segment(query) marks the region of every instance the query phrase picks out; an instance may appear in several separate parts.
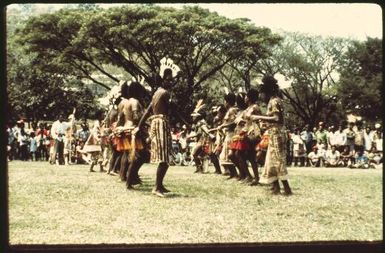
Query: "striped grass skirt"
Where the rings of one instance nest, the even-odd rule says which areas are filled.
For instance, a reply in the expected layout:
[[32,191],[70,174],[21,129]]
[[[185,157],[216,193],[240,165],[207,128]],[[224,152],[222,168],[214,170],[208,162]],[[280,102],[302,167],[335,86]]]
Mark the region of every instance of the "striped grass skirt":
[[150,131],[149,135],[151,140],[151,163],[158,163],[163,162],[170,163],[170,159],[172,154],[172,141],[170,129],[168,119],[163,115],[154,115],[149,118],[151,120]]

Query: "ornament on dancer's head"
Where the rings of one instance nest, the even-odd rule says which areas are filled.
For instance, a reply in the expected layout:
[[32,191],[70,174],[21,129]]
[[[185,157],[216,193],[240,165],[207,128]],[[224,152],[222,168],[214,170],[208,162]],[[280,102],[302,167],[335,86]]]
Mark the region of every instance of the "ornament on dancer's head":
[[131,83],[132,82],[137,82],[141,84],[147,91],[151,91],[152,90],[150,86],[146,83],[145,82],[145,78],[143,76],[139,75],[135,77],[132,77]]
[[203,99],[199,99],[197,103],[192,114],[190,115],[193,116],[200,116],[202,112],[201,110],[205,107],[205,104],[203,104]]
[[380,129],[381,128],[381,124],[377,123],[375,125],[375,129]]
[[225,94],[225,95],[229,94],[229,89],[227,87],[223,87]]
[[164,75],[164,72],[166,69],[170,69],[172,73],[172,77],[175,78],[180,70],[180,68],[175,64],[174,63],[172,59],[164,57],[160,61],[160,72],[159,74],[162,79]]
[[238,89],[238,93],[243,93],[246,91],[242,88],[244,87],[239,87]]

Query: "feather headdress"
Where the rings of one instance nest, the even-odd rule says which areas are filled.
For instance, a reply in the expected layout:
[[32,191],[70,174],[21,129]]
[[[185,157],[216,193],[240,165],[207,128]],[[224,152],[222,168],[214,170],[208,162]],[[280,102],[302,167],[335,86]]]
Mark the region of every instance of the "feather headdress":
[[175,78],[180,70],[180,68],[175,64],[174,63],[172,59],[164,57],[160,61],[160,71],[159,75],[163,78],[164,74],[164,71],[167,69],[171,69],[172,73],[172,77]]
[[198,116],[202,114],[200,113],[201,111],[205,106],[204,102],[203,104],[203,99],[202,99],[198,100],[198,101],[195,107],[193,112],[192,112],[191,116]]

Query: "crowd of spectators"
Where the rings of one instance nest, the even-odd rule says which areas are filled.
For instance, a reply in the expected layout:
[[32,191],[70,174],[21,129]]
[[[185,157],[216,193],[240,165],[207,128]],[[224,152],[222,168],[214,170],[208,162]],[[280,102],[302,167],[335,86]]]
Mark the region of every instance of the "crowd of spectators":
[[[318,127],[311,129],[308,124],[302,128],[296,128],[293,130],[288,130],[287,147],[287,160],[288,166],[311,167],[338,167],[361,168],[378,168],[382,167],[383,159],[383,148],[382,150],[383,134],[381,124],[376,124],[372,127],[367,124],[364,129],[361,121],[348,123],[346,127],[342,125],[326,127],[324,122],[319,122]],[[193,160],[191,156],[191,151],[195,144],[195,139],[188,136],[195,136],[193,132],[185,126],[181,128],[177,126],[172,128],[172,135],[174,154],[174,160],[176,165],[193,165]]]
[[[311,129],[308,124],[302,128],[288,129],[287,148],[287,166],[312,167],[338,167],[361,168],[377,168],[382,167],[383,159],[383,135],[382,126],[378,123],[373,126],[364,125],[359,121],[354,123],[350,122],[346,127],[342,125],[326,127],[325,123],[319,122],[318,127]],[[73,138],[70,143],[71,147],[65,148],[67,123],[60,118],[51,124],[44,122],[37,124],[30,124],[30,128],[26,129],[24,120],[20,120],[13,124],[8,124],[6,131],[8,141],[7,145],[8,161],[16,160],[29,161],[48,161],[52,164],[69,164],[74,163],[78,164],[85,163],[84,155],[80,152],[90,135],[90,131],[87,121],[83,120],[79,127],[72,134]],[[191,152],[197,140],[190,137],[196,135],[189,127],[176,125],[171,130],[173,144],[174,164],[185,166],[194,164]],[[72,150],[68,160],[64,159],[68,153],[68,149]]]
[[[61,165],[74,163],[81,164],[85,162],[80,151],[83,147],[90,134],[89,126],[86,120],[83,120],[79,127],[75,127],[73,133],[70,133],[71,139],[69,142],[68,137],[68,130],[69,126],[68,122],[65,122],[62,116],[59,116],[58,120],[52,123],[44,122],[37,124],[32,123],[28,124],[22,120],[20,120],[15,123],[9,123],[6,128],[7,142],[7,157],[8,161],[16,160],[27,161],[46,161],[52,164],[57,164]],[[30,125],[27,129],[26,125]]]
[[287,156],[288,165],[300,166],[323,167],[338,167],[361,168],[377,168],[382,167],[383,159],[383,134],[381,124],[375,124],[374,128],[367,125],[363,128],[363,124],[360,120],[354,123],[350,121],[345,129],[342,124],[337,127],[333,126],[326,128],[324,122],[319,122],[318,127],[310,130],[309,126],[305,126],[303,129],[297,128],[293,131],[288,131]]

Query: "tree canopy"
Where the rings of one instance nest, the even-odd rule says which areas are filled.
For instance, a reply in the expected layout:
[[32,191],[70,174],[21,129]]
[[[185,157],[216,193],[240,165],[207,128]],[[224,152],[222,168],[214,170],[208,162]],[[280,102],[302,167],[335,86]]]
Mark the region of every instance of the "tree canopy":
[[[152,5],[132,4],[113,8],[103,9],[93,4],[79,4],[46,13],[32,14],[33,5],[25,5],[24,11],[29,15],[12,14],[7,20],[7,62],[9,107],[12,114],[23,114],[37,119],[51,118],[65,107],[69,112],[76,106],[83,117],[95,114],[100,109],[95,105],[97,96],[106,92],[121,80],[128,80],[139,75],[144,77],[152,92],[159,86],[159,76],[160,60],[164,57],[171,57],[181,70],[178,81],[173,88],[173,98],[182,114],[189,115],[198,99],[204,98],[208,108],[223,101],[224,87],[236,93],[241,86],[246,91],[252,87],[257,87],[261,76],[268,74],[281,74],[291,83],[282,88],[289,124],[304,125],[326,120],[335,123],[345,118],[346,111],[365,116],[371,120],[377,120],[382,114],[381,86],[382,78],[382,40],[369,38],[364,42],[331,37],[327,38],[296,33],[273,34],[268,28],[258,27],[246,19],[230,19],[196,6],[177,9]],[[44,115],[41,110],[53,112]],[[18,20],[18,16],[26,17]]]

